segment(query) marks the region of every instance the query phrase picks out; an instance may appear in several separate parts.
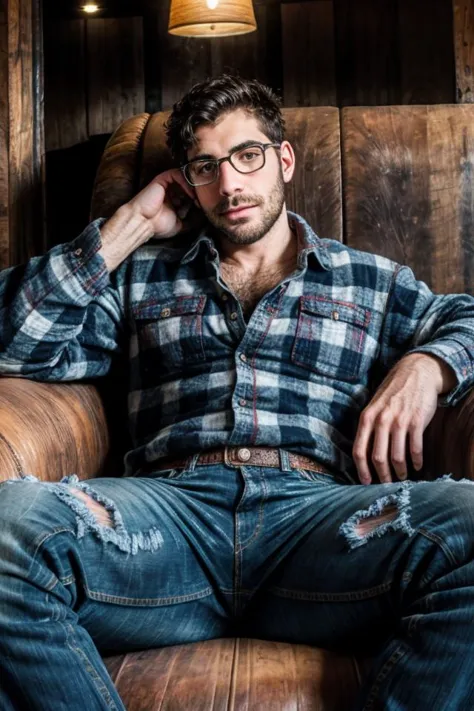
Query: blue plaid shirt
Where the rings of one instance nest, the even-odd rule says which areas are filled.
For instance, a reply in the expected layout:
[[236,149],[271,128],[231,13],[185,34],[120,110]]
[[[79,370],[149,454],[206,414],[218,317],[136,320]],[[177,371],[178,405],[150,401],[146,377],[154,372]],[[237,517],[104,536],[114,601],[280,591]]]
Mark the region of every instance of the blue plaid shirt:
[[73,242],[53,248],[49,253],[0,274],[0,373],[48,381],[76,380],[107,375],[115,358],[127,358],[129,373],[129,419],[134,448],[125,457],[126,474],[136,474],[164,456],[181,456],[216,447],[243,445],[279,447],[310,456],[356,481],[351,451],[360,413],[386,372],[407,352],[426,352],[440,357],[454,369],[458,386],[444,397],[441,404],[455,404],[474,382],[474,299],[466,295],[435,296],[424,283],[415,280],[412,270],[381,257],[351,249],[336,241],[319,239],[301,217],[289,213],[298,241],[297,269],[263,297],[246,324],[240,304],[219,275],[219,252],[205,231],[196,238],[176,238],[172,241],[151,241],[136,251],[111,275],[99,253],[101,220],[95,221]]

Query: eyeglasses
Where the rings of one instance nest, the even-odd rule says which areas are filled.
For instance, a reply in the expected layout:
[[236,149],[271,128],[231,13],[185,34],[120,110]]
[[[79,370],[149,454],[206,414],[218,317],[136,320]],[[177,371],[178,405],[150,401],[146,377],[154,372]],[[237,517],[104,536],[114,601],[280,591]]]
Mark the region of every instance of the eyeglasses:
[[180,168],[183,173],[186,180],[190,185],[195,187],[207,185],[212,183],[218,178],[220,165],[227,160],[237,172],[244,174],[254,173],[264,167],[266,150],[271,147],[276,148],[280,148],[280,144],[274,143],[261,144],[256,143],[232,151],[228,156],[218,159],[195,159]]

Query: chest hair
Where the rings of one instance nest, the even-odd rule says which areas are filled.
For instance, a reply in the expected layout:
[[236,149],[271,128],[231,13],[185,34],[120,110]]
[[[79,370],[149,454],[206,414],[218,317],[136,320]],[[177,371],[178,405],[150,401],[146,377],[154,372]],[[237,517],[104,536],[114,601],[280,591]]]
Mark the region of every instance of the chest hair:
[[245,317],[248,320],[257,305],[263,296],[280,283],[287,275],[293,271],[295,265],[282,264],[276,265],[266,269],[262,269],[254,273],[250,273],[239,269],[234,266],[221,262],[221,274],[226,284],[239,300]]

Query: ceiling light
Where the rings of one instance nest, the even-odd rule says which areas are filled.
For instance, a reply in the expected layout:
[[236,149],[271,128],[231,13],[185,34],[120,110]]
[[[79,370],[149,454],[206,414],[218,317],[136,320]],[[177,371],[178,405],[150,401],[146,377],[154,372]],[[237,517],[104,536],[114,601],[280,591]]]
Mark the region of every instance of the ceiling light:
[[82,7],[83,11],[89,14],[91,14],[95,13],[99,11],[99,6],[95,4],[87,4]]
[[252,0],[171,0],[168,30],[170,34],[191,37],[203,37],[237,35],[251,32],[257,29]]

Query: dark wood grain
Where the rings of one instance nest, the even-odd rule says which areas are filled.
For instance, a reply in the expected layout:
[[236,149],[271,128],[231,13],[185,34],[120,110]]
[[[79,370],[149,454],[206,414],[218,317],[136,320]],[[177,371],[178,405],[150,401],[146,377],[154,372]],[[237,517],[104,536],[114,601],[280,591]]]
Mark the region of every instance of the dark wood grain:
[[455,83],[453,33],[453,12],[451,0],[430,0],[428,12],[426,0],[398,0],[399,20],[398,24],[400,55],[401,104],[432,104],[453,103],[455,99]]
[[335,46],[333,4],[332,0],[314,0],[310,2],[286,3],[281,5],[284,79],[284,106],[337,106],[337,97],[335,75]]
[[474,292],[474,193],[472,176],[474,171],[474,106],[426,106],[424,107],[348,108],[343,111],[342,133],[345,233],[348,245],[382,254],[412,267],[418,276],[440,292]]
[[474,103],[474,3],[470,0],[453,0],[454,22],[454,42],[456,74],[456,99],[458,103]]
[[0,82],[2,97],[0,101],[0,200],[0,268],[16,263],[42,251],[45,245],[43,213],[43,169],[44,147],[43,143],[42,64],[42,44],[40,35],[39,8],[38,0],[4,0],[0,21]]
[[333,0],[336,32],[336,71],[339,106],[396,104],[401,102],[399,49],[398,44],[398,23],[397,0]]
[[88,137],[87,118],[85,43],[85,19],[68,19],[45,22],[44,36],[45,52],[45,90],[47,97],[45,105],[45,136],[46,150],[64,149],[86,141]]
[[121,19],[95,19],[87,21],[88,101],[88,125],[89,135],[111,133],[127,118],[144,111],[145,105],[143,51],[143,25],[141,16]]

